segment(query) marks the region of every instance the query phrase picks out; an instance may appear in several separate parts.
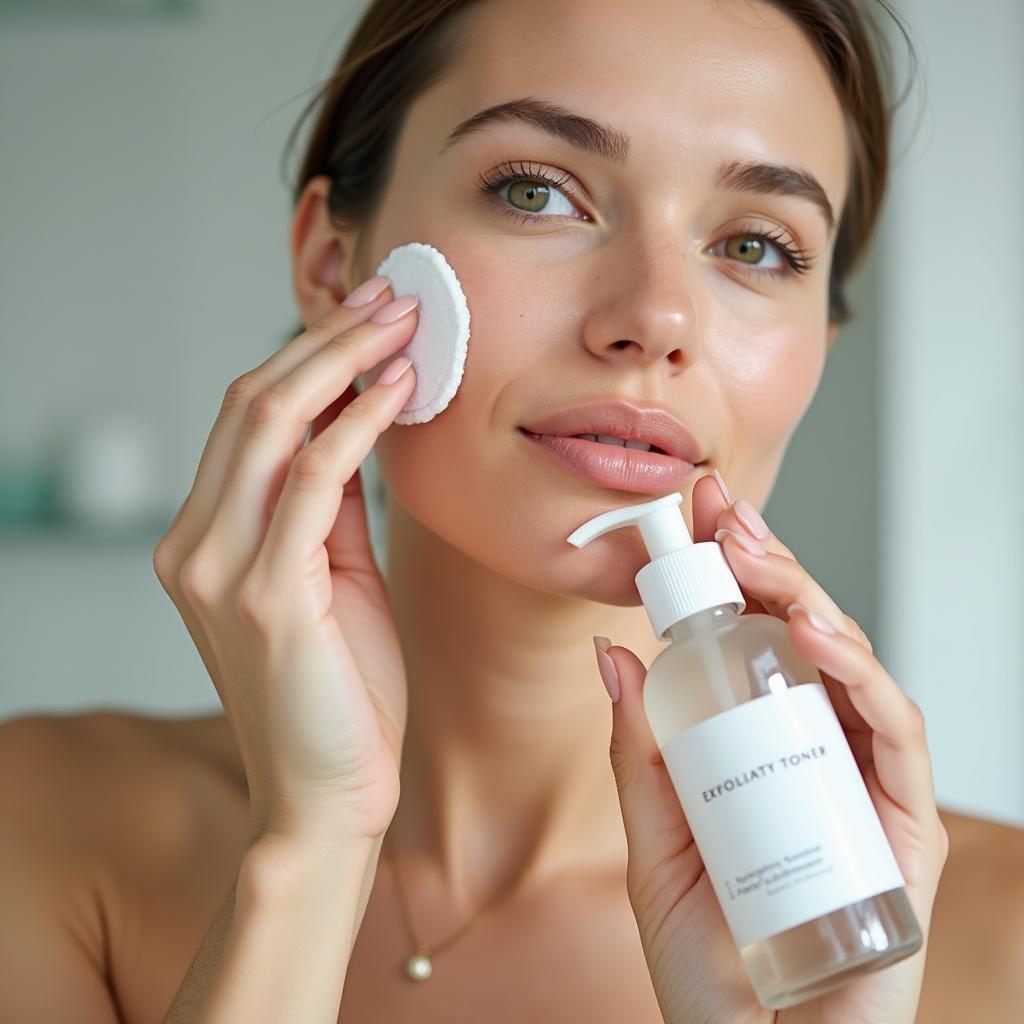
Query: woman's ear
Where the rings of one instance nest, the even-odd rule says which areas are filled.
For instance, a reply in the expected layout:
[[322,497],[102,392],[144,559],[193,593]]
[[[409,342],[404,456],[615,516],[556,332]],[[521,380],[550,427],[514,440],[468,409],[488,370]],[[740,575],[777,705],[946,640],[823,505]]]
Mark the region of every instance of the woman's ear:
[[319,175],[308,182],[294,210],[290,232],[290,246],[292,258],[293,289],[301,318],[307,328],[337,307],[352,288],[361,283],[353,280],[352,258],[357,249],[357,236],[355,232],[340,229],[330,220],[327,204],[330,181],[326,175]]
[[830,320],[827,330],[827,347],[826,352],[830,353],[836,340],[840,324]]

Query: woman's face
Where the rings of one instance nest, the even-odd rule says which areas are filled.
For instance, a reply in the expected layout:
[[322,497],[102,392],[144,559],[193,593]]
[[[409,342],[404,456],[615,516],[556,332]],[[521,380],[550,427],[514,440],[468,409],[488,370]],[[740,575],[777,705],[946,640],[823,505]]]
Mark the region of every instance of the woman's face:
[[[463,283],[473,322],[461,389],[447,409],[428,424],[389,427],[375,446],[392,499],[429,530],[477,562],[533,588],[627,605],[638,603],[632,576],[646,560],[638,530],[617,531],[580,553],[564,539],[583,521],[607,509],[651,500],[655,495],[616,491],[566,473],[518,429],[557,409],[597,398],[622,398],[671,410],[690,429],[705,456],[683,491],[690,525],[689,491],[698,477],[718,467],[734,494],[764,506],[791,436],[816,392],[829,346],[827,294],[833,230],[825,203],[838,219],[846,194],[848,149],[842,110],[816,52],[797,27],[773,7],[739,0],[633,0],[626,10],[620,0],[491,0],[468,10],[467,44],[450,74],[411,105],[381,211],[359,239],[364,258],[348,288],[367,278],[392,247],[411,241],[430,243],[444,254]],[[601,122],[628,144],[628,155],[591,152],[535,125],[511,117],[443,144],[456,125],[486,108],[527,97]],[[510,165],[529,179],[486,192],[480,182],[498,182]]]

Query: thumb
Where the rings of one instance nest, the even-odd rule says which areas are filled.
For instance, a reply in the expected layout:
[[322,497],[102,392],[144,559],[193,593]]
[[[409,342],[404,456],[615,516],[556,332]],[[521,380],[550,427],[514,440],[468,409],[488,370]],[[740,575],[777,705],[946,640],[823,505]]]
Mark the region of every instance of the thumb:
[[645,712],[642,696],[647,670],[643,663],[632,651],[620,646],[613,647],[606,637],[594,637],[599,667],[611,693],[617,682],[619,698],[613,701],[612,726],[609,754],[618,794],[627,839],[631,876],[645,879],[660,865],[668,863],[692,842],[692,835]]

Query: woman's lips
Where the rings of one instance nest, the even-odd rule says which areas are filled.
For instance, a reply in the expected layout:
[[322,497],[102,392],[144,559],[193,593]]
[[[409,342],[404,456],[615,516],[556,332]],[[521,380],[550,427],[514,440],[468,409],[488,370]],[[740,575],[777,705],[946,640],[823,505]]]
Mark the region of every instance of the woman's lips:
[[636,493],[661,494],[681,488],[695,470],[694,464],[668,455],[616,446],[574,437],[534,434],[524,428],[519,428],[520,432],[538,449],[554,460],[556,464],[580,477],[609,488]]

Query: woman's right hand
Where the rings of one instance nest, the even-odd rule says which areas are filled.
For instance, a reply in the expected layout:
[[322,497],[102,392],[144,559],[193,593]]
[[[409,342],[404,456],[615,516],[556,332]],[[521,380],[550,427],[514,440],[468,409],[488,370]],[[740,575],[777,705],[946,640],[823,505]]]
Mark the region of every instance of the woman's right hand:
[[153,553],[154,570],[189,630],[223,704],[243,762],[249,786],[252,840],[267,834],[324,834],[338,838],[383,836],[396,810],[407,705],[405,666],[385,584],[370,548],[359,467],[381,432],[390,425],[413,391],[416,372],[410,367],[393,385],[376,384],[359,395],[351,382],[408,345],[419,318],[413,311],[386,325],[370,319],[395,299],[389,285],[375,298],[359,308],[342,305],[229,386],[201,458],[191,491]]

